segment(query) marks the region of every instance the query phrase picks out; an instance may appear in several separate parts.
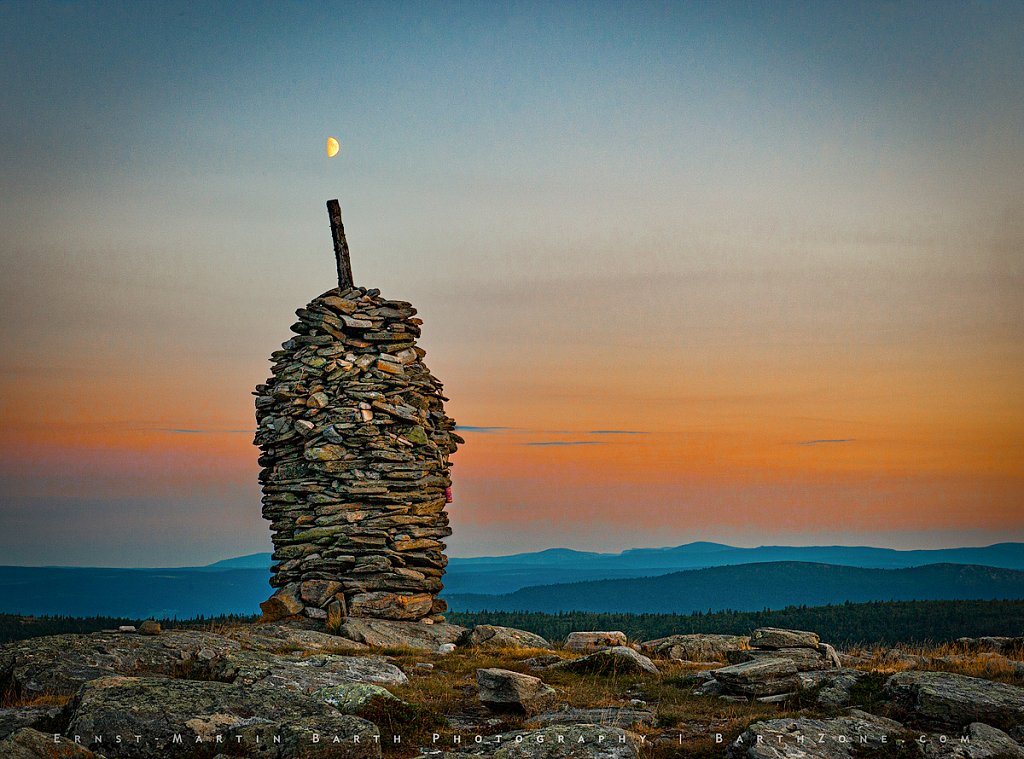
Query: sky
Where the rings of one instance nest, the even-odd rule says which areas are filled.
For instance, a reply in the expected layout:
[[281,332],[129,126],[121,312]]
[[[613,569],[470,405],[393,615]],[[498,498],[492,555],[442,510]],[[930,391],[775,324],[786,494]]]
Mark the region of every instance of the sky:
[[[442,380],[467,443],[454,455],[449,555],[472,556],[565,547],[605,551],[710,540],[735,544],[868,544],[902,548],[980,545],[1024,537],[1024,4],[992,2],[622,3],[149,3],[0,3],[0,515],[0,565],[190,566],[270,549],[269,526],[260,516],[252,388],[269,376],[269,355],[288,337],[294,311],[336,283],[325,200],[341,199],[357,283],[417,305],[429,369]],[[342,153],[328,160],[323,145],[332,134]]]

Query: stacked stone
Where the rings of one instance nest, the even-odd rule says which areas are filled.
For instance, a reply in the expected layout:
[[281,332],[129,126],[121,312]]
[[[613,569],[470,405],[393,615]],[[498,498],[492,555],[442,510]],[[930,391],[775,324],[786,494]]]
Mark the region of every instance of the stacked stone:
[[768,658],[781,658],[791,660],[799,671],[803,672],[837,668],[841,666],[838,654],[833,646],[821,642],[819,636],[814,632],[774,628],[759,628],[753,632],[749,642],[749,649],[727,651],[727,658],[732,664]]
[[409,302],[382,299],[379,290],[353,287],[328,291],[296,312],[300,320],[290,328],[297,334],[272,354],[274,376],[256,388],[257,445],[261,448],[263,516],[271,521],[275,550],[272,583],[279,590],[261,606],[268,620],[300,614],[338,624],[344,616],[408,620],[443,621],[444,601],[437,598],[446,564],[443,539],[451,534],[445,506],[451,482],[449,457],[463,441],[453,430],[456,423],[445,414],[442,385],[423,364],[424,350],[415,345],[422,322]]

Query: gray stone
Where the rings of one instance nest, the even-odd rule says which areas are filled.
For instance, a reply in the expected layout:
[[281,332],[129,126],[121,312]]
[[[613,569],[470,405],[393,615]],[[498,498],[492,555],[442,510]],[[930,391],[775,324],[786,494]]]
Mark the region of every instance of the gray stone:
[[608,674],[627,673],[641,673],[658,674],[659,670],[649,658],[628,647],[618,646],[599,650],[578,659],[562,661],[551,668],[580,673]]
[[715,679],[711,679],[705,681],[696,687],[693,691],[695,695],[706,696],[718,696],[725,695],[725,690],[722,683]]
[[480,702],[489,709],[496,712],[510,712],[524,714],[535,714],[551,706],[557,699],[556,691],[536,677],[512,671],[495,668],[485,668],[476,671]]
[[821,686],[816,699],[819,706],[825,709],[835,710],[848,706],[850,702],[852,689],[867,673],[861,670],[853,669],[839,669],[830,672],[817,683]]
[[[380,757],[380,746],[372,741],[377,729],[371,722],[340,713],[330,705],[284,689],[256,689],[227,683],[157,678],[108,677],[92,681],[82,686],[69,706],[71,717],[66,735],[80,735],[87,749],[97,745],[92,736],[144,736],[137,744],[133,739],[116,745],[105,741],[103,749],[111,759],[162,759],[176,754],[174,735],[178,733],[193,752],[198,745],[215,746],[216,735],[223,735],[225,743],[271,759],[286,759],[314,757],[345,757],[349,759],[375,759]],[[340,736],[341,744],[313,743],[312,734]],[[282,736],[282,743],[274,744],[274,735]]]
[[315,700],[329,704],[344,714],[358,714],[376,699],[397,704],[404,703],[389,691],[381,686],[370,683],[350,682],[326,687],[311,693],[311,697]]
[[374,592],[360,593],[346,597],[348,614],[353,617],[372,617],[391,620],[417,620],[429,614],[434,600],[430,593],[396,593],[384,591],[372,591]]
[[[863,713],[830,719],[792,718],[759,721],[752,724],[728,747],[728,756],[734,759],[852,759],[863,756],[871,756],[874,751],[880,751],[882,756],[897,747],[896,741],[910,738],[898,722]],[[910,752],[918,753],[911,743]]]
[[566,661],[561,657],[554,654],[533,657],[523,660],[522,663],[528,667],[536,670],[545,669],[551,666]]
[[49,636],[13,642],[0,646],[0,658],[8,663],[0,668],[0,690],[10,689],[24,697],[73,694],[83,683],[93,679],[113,675],[151,675],[174,676],[191,673],[209,677],[209,663],[230,652],[240,649],[239,643],[224,636],[197,630],[168,630],[158,636],[126,635],[115,632],[100,632],[87,635],[73,634]]
[[553,725],[594,724],[599,725],[626,728],[636,724],[650,726],[655,724],[656,716],[654,712],[635,708],[604,707],[600,708],[579,708],[567,707],[558,711],[545,712],[534,717],[530,722],[535,722],[544,727]]
[[81,746],[76,745],[73,741],[62,737],[55,740],[54,734],[45,734],[29,728],[23,728],[0,740],[0,756],[4,759],[105,759],[104,755],[95,753]]
[[795,676],[798,670],[791,660],[783,658],[759,658],[754,660],[720,668],[713,672],[715,679],[727,684],[756,682],[768,679]]
[[299,655],[275,655],[264,652],[240,651],[225,656],[210,668],[215,679],[261,689],[272,688],[307,693],[344,682],[369,682],[381,684],[403,684],[409,681],[406,676],[398,667],[379,656],[350,656],[329,654]]
[[613,647],[626,646],[628,641],[625,633],[618,631],[596,631],[592,632],[573,632],[568,635],[564,645],[565,650],[580,652],[588,652]]
[[346,638],[375,647],[395,647],[416,649],[433,652],[441,645],[447,643],[457,643],[467,632],[466,628],[446,623],[426,625],[420,622],[407,622],[368,618],[358,618],[347,617],[338,628],[338,634]]
[[272,622],[302,613],[304,604],[299,594],[299,588],[297,584],[290,584],[278,589],[268,600],[261,603],[260,607],[263,614],[263,621]]
[[238,642],[251,649],[279,652],[289,649],[306,652],[330,652],[342,649],[367,649],[366,644],[314,629],[308,629],[293,622],[284,623],[248,625],[226,631],[224,636]]
[[960,740],[958,736],[947,736],[947,741],[942,741],[940,736],[931,735],[924,743],[924,753],[926,757],[937,759],[1024,759],[1024,748],[1001,730],[979,722],[969,724],[965,732],[966,742]]
[[911,713],[913,722],[921,726],[952,730],[959,730],[974,722],[982,722],[1003,729],[1013,728],[1024,723],[1024,688],[947,672],[920,672],[908,671],[894,674],[886,681],[885,691],[892,700]]
[[793,662],[798,671],[810,671],[821,670],[832,666],[832,662],[816,648],[802,647],[790,647],[774,649],[756,649],[734,650],[727,653],[728,662],[735,664],[766,659],[787,659]]
[[551,648],[551,644],[543,637],[527,631],[506,627],[490,625],[478,625],[470,631],[461,644],[469,646],[511,648]]
[[705,662],[725,656],[727,652],[747,648],[750,640],[749,636],[722,635],[716,634],[688,634],[684,635],[674,635],[640,643],[641,650],[654,658],[672,659],[686,661],[698,661]]
[[4,738],[22,728],[28,727],[43,730],[43,732],[54,724],[61,711],[61,707],[55,706],[51,707],[8,707],[0,708],[0,738]]
[[775,696],[782,694],[788,694],[799,690],[802,684],[798,677],[795,664],[789,659],[758,658],[754,660],[714,670],[714,678],[722,685],[722,696],[756,697]]
[[805,647],[816,649],[821,642],[818,635],[812,632],[769,627],[755,629],[750,638],[750,647],[768,649]]

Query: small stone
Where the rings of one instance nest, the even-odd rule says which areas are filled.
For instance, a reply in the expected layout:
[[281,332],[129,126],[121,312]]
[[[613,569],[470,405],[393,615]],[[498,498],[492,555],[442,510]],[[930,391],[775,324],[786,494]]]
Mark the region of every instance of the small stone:
[[159,635],[161,632],[161,625],[157,622],[153,620],[144,620],[139,627],[138,632],[143,635]]
[[641,673],[658,674],[659,670],[649,658],[626,646],[617,646],[599,650],[593,653],[575,660],[564,661],[553,666],[556,668],[578,673],[611,674],[626,673]]
[[584,652],[593,651],[619,646],[625,646],[628,642],[625,633],[618,631],[611,632],[573,632],[568,635],[564,646],[567,650]]
[[136,626],[132,625],[122,625],[117,628],[117,631],[121,633],[133,633],[137,632]]
[[551,706],[557,699],[556,691],[536,677],[499,668],[477,669],[476,675],[481,703],[489,709],[496,712],[511,712],[525,714],[536,714]]
[[765,627],[754,630],[750,639],[750,645],[755,648],[770,649],[804,647],[817,649],[821,641],[816,633],[806,631],[777,628]]
[[266,601],[260,604],[264,621],[271,622],[298,614],[303,610],[304,606],[299,594],[297,585],[291,584],[279,589]]
[[306,405],[309,407],[318,409],[326,407],[329,403],[329,398],[323,391],[311,394],[307,400]]
[[437,650],[439,654],[445,654],[450,653],[456,650],[456,646],[452,643],[446,643],[439,646]]
[[415,666],[416,669],[427,670],[433,670],[434,666],[432,663],[426,663],[422,662],[420,663],[416,663]]
[[530,632],[513,628],[491,625],[476,625],[466,638],[463,644],[469,646],[503,648],[551,648],[550,643],[542,637]]

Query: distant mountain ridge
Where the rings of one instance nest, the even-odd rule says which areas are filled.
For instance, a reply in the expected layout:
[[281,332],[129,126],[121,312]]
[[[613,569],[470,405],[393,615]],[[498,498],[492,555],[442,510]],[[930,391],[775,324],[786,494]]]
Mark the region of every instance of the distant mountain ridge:
[[[450,558],[444,581],[448,593],[506,593],[534,585],[592,580],[653,576],[682,570],[765,562],[792,561],[870,568],[905,568],[942,563],[984,566],[1024,571],[1024,543],[1001,543],[983,547],[902,550],[864,546],[764,546],[745,548],[712,542],[693,542],[673,547],[628,549],[618,553],[599,553],[560,548],[503,556]],[[271,553],[259,553],[223,560],[197,569],[247,569],[268,568],[272,564]]]
[[989,546],[923,550],[903,550],[858,546],[766,546],[743,548],[709,542],[696,542],[667,548],[636,548],[613,554],[576,551],[564,548],[506,556],[450,559],[444,583],[449,594],[478,593],[498,594],[512,592],[520,588],[543,584],[661,575],[682,570],[735,565],[785,561],[806,562],[866,568],[905,568],[942,563],[985,566],[1024,571],[1024,543],[1002,543]]
[[865,568],[802,562],[768,562],[697,569],[650,577],[589,581],[526,587],[503,595],[445,593],[445,598],[453,611],[529,611],[556,613],[565,611],[686,614],[710,610],[756,611],[796,605],[819,606],[849,602],[915,600],[988,600],[1024,598],[1024,572],[1000,568],[945,563],[898,569]]
[[[1024,543],[1003,543],[985,547],[908,551],[864,547],[832,546],[739,548],[718,543],[701,542],[660,549],[638,548],[611,555],[563,548],[501,557],[451,558],[445,580],[444,598],[471,604],[460,608],[498,608],[475,600],[478,595],[492,599],[543,585],[658,577],[695,569],[761,566],[782,561],[865,569],[909,568],[933,563],[1024,571]],[[199,567],[148,569],[68,567],[0,567],[0,612],[35,614],[192,617],[196,615],[257,614],[258,604],[270,595],[270,553],[259,553],[227,559]],[[764,597],[750,608],[757,610],[767,605],[811,604],[812,587],[769,603]],[[694,608],[730,608],[730,587],[719,586],[710,602]],[[904,595],[897,598],[920,600],[961,598],[950,593],[934,595],[927,582],[917,587],[930,595]],[[859,600],[888,600],[892,597],[884,586],[876,586]],[[854,583],[853,575],[837,573]]]

